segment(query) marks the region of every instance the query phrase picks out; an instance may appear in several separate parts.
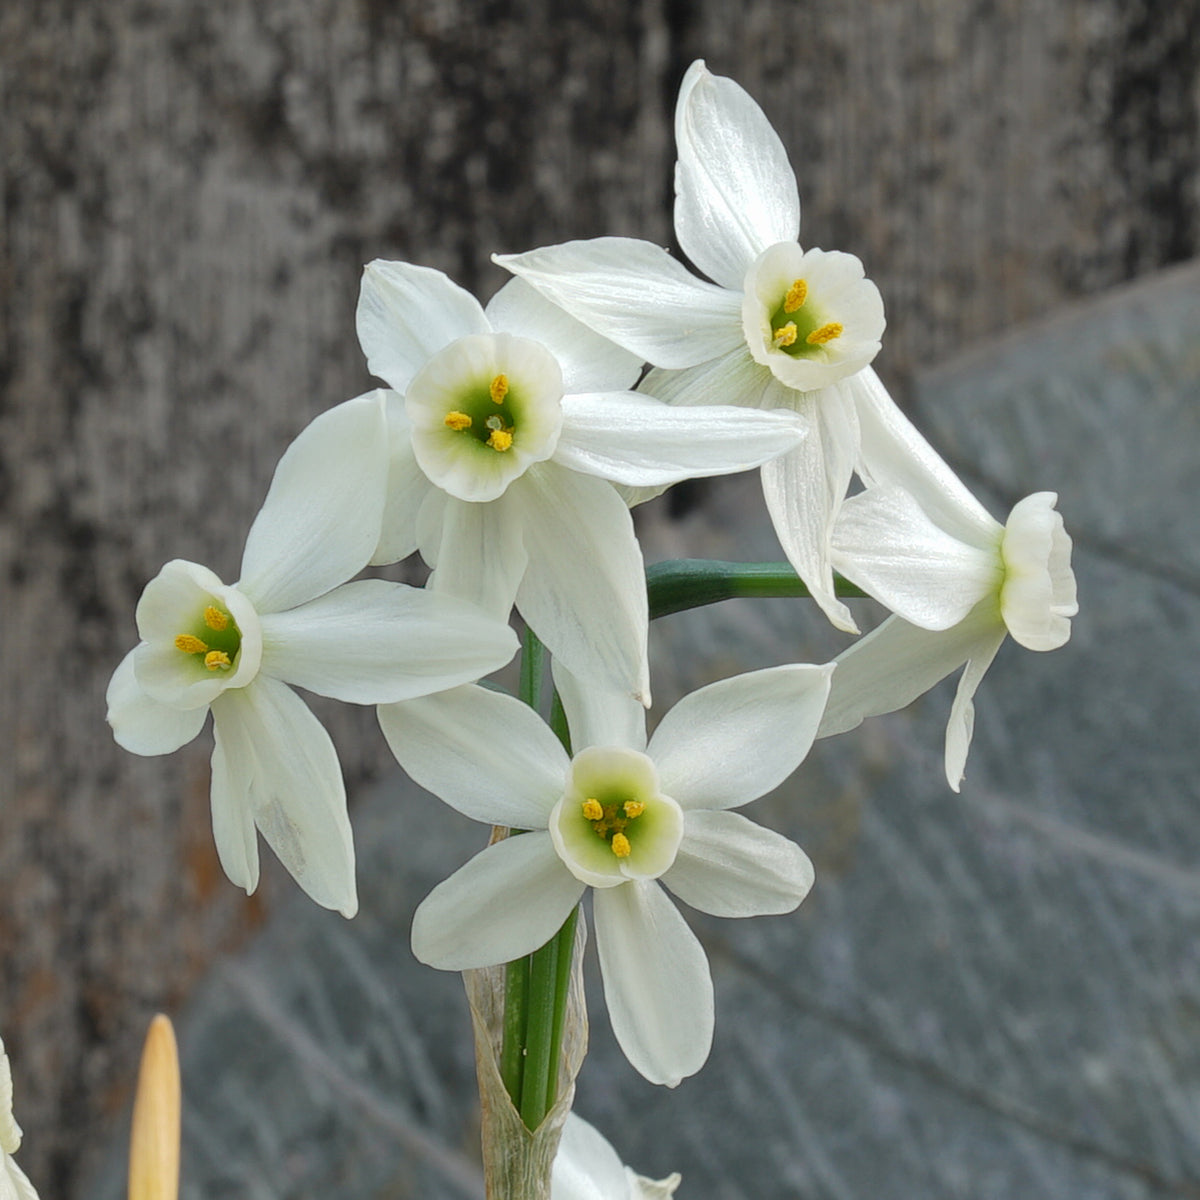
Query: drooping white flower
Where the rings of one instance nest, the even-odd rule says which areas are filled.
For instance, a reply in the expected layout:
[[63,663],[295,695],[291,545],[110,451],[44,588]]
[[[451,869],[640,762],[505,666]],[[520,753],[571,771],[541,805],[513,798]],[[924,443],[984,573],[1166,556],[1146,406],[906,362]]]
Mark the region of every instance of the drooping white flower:
[[0,1200],[38,1200],[37,1193],[24,1173],[12,1158],[20,1148],[22,1132],[13,1115],[13,1091],[10,1064],[1,1039],[0,1041]]
[[604,989],[614,1033],[631,1063],[649,1080],[672,1086],[704,1065],[713,1030],[712,984],[705,953],[660,883],[690,906],[716,916],[739,917],[792,911],[812,886],[812,864],[794,843],[732,811],[781,783],[806,755],[828,694],[831,666],[790,665],[739,675],[691,693],[666,714],[647,745],[643,712],[629,697],[586,686],[555,662],[554,675],[567,713],[575,754],[571,758],[533,710],[513,698],[475,686],[379,708],[380,724],[398,760],[414,779],[469,818],[530,831],[492,844],[434,890],[417,909],[411,938],[418,959],[441,969],[461,970],[517,960],[547,942],[590,886]]
[[736,407],[683,412],[631,390],[641,362],[565,314],[517,279],[501,290],[485,309],[442,273],[408,264],[376,261],[364,272],[357,327],[370,370],[399,392],[390,409],[392,452],[389,510],[376,562],[397,561],[417,549],[434,568],[430,588],[470,600],[505,620],[514,603],[544,643],[573,670],[648,701],[647,616],[642,561],[629,512],[612,484],[659,487],[690,477],[746,470],[794,447],[804,435],[805,425],[791,414],[758,414],[750,421]]
[[198,735],[211,708],[214,720],[211,803],[216,850],[230,880],[252,893],[260,877],[256,826],[300,884],[316,902],[351,916],[357,910],[353,846],[341,773],[332,741],[292,686],[350,702],[372,704],[417,696],[479,678],[509,661],[517,646],[512,631],[466,604],[379,579],[346,583],[366,565],[379,542],[388,473],[386,397],[378,390],[319,415],[292,443],[278,465],[266,501],[248,533],[239,582],[229,586],[208,568],[179,559],[168,563],[143,592],[135,614],[141,642],[118,666],[107,691],[108,719],[118,743],[135,754],[156,755],[174,751]]
[[611,1144],[591,1125],[571,1112],[567,1116],[557,1154],[552,1167],[550,1200],[670,1200],[682,1179],[677,1172],[663,1180],[655,1181],[637,1174],[624,1164]]
[[778,537],[791,563],[835,626],[857,633],[850,611],[835,595],[828,550],[832,524],[849,483],[857,447],[856,401],[860,374],[878,352],[885,323],[881,298],[854,255],[799,247],[800,204],[795,178],[780,140],[756,102],[732,80],[711,75],[699,60],[685,74],[676,109],[675,230],[684,253],[715,283],[700,281],[657,245],[627,238],[601,238],[493,257],[572,315],[655,366],[639,389],[680,406],[734,403],[764,409],[794,410],[807,418],[815,432],[794,450],[763,465],[762,486]]
[[860,405],[862,436],[859,471],[867,488],[843,505],[833,535],[833,563],[842,573],[897,614],[838,656],[838,666],[820,737],[852,729],[866,717],[900,709],[965,663],[947,728],[945,766],[950,787],[959,790],[973,730],[975,691],[1007,634],[1027,649],[1048,652],[1070,639],[1070,620],[1078,611],[1075,580],[1070,564],[1071,544],[1051,491],[1032,494],[1014,506],[1004,526],[990,516],[874,381],[871,395]]

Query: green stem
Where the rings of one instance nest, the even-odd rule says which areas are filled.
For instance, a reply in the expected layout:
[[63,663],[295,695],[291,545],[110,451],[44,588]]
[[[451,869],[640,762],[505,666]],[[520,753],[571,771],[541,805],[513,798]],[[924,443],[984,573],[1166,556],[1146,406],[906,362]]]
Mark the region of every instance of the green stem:
[[[710,560],[692,559],[668,561],[649,565],[646,569],[647,586],[651,619],[733,598],[805,597],[810,595],[809,590],[788,563],[739,563]],[[835,594],[844,597],[864,597],[866,593],[840,576],[835,575]]]
[[520,675],[520,698],[536,711],[540,711],[545,662],[545,648],[531,628],[526,627],[523,640]]
[[529,977],[529,958],[524,958],[506,966],[503,1036],[500,1070],[504,1085],[515,1105],[519,1105],[524,1075],[524,1055]]

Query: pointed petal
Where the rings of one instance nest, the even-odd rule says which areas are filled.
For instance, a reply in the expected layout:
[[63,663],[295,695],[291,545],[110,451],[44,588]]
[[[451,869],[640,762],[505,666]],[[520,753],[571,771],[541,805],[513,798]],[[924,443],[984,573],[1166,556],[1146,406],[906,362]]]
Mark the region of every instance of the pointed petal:
[[720,285],[741,290],[743,277],[756,258],[773,243],[797,241],[800,224],[800,202],[794,175],[780,139],[755,101],[734,80],[710,74],[700,59],[692,64],[682,82],[676,109],[675,128],[677,146],[675,227],[680,246],[697,267]]
[[386,392],[379,390],[344,403],[316,417],[289,446],[277,466],[268,495],[247,536],[239,588],[261,613],[286,609],[313,598],[352,578],[373,556],[380,538],[389,462]]
[[871,366],[865,368],[846,382],[852,392],[858,414],[860,429],[859,461],[856,467],[866,487],[894,484],[910,494],[941,528],[961,541],[983,547],[996,543],[998,525],[894,403]]
[[[354,850],[342,778],[334,746],[320,722],[287,685],[262,674],[248,688],[227,690],[214,704],[214,722],[226,744],[226,759],[235,766],[230,778],[230,804],[248,805],[256,824],[285,867],[313,900],[350,918],[357,910]],[[230,747],[236,744],[239,750],[231,756]],[[246,766],[252,765],[252,774],[246,775]]]
[[130,651],[116,669],[106,691],[107,719],[117,743],[130,752],[145,756],[152,756],[171,753],[195,738],[201,730],[208,713],[208,704],[182,711],[171,708],[147,696],[138,684],[134,668],[134,651]]
[[419,960],[435,968],[459,971],[513,961],[539,948],[554,936],[582,895],[584,886],[573,877],[554,852],[548,832],[532,832],[509,837],[484,849],[429,894],[415,912],[412,927],[412,951]]
[[532,284],[540,293],[597,332],[659,367],[684,368],[724,355],[743,343],[740,292],[733,292],[699,280],[661,248],[648,242],[625,238],[610,237],[559,244],[518,255],[494,255],[492,260]]
[[1004,628],[994,601],[985,601],[959,624],[945,631],[923,630],[892,616],[837,657],[829,699],[816,736],[825,737],[856,728],[864,718],[902,709],[970,659],[982,656],[985,648],[1004,638]]
[[250,894],[257,889],[260,873],[260,863],[251,795],[258,766],[249,731],[237,716],[238,708],[217,703],[214,707],[214,749],[211,759],[211,812],[215,845],[221,865],[230,881]]
[[545,297],[523,279],[513,278],[487,304],[486,315],[494,330],[540,341],[555,356],[562,370],[563,389],[567,393],[630,389],[640,377],[643,362],[641,358],[597,333]]
[[734,808],[758,798],[786,779],[805,757],[813,741],[829,693],[832,665],[791,664],[735,676],[709,685],[683,698],[664,716],[650,740],[647,753],[657,765],[662,791],[677,801],[684,810]]
[[789,560],[829,620],[839,629],[857,633],[857,627],[846,605],[835,594],[830,557],[830,541],[834,522],[847,490],[853,466],[857,435],[853,404],[840,383],[813,393],[801,393],[780,387],[768,396],[804,415],[813,424],[813,431],[796,449],[764,465],[762,472],[763,492],[776,534]]
[[518,610],[548,648],[573,673],[607,687],[621,689],[648,705],[649,685],[647,656],[648,612],[643,563],[628,509],[610,484],[548,464],[530,469],[509,491],[521,506],[521,526],[530,561],[517,595]]
[[629,883],[594,891],[594,923],[606,1001],[614,1034],[631,1064],[649,1081],[673,1087],[703,1066],[711,1046],[714,1018],[712,980],[704,950],[670,899],[654,881]]
[[675,483],[684,479],[733,473],[751,469],[797,446],[807,432],[807,425],[793,412],[762,412],[729,406],[674,408],[651,396],[630,392],[569,396],[563,398],[563,427],[553,461],[563,466],[628,486],[654,486]]
[[386,565],[400,561],[414,552],[418,545],[416,526],[421,507],[432,485],[417,464],[411,443],[411,423],[406,415],[403,398],[397,393],[389,391],[386,395],[389,458],[385,500],[379,541],[371,559],[371,565]]
[[506,664],[518,650],[516,636],[508,626],[485,616],[477,607],[457,599],[382,580],[363,580],[350,583],[295,609],[263,617],[263,670],[268,674],[318,694],[353,703],[378,704],[406,700],[474,681]]
[[510,490],[495,500],[487,502],[470,502],[447,496],[441,510],[442,526],[437,538],[436,566],[427,586],[431,592],[459,598],[477,605],[483,612],[502,622],[507,620],[528,562],[528,554],[522,539],[521,524],[523,517]]
[[618,746],[644,752],[646,744],[646,717],[644,707],[628,693],[598,686],[572,673],[555,657],[551,664],[552,676],[566,715],[571,736],[572,751],[576,754],[589,746]]
[[700,811],[685,813],[684,837],[672,867],[662,876],[662,882],[681,900],[698,910],[715,916],[735,918],[793,912],[804,899],[815,880],[812,864],[802,849],[790,840],[745,818],[741,814],[722,811]]
[[973,734],[974,720],[973,697],[984,675],[994,659],[1004,639],[1004,633],[999,633],[989,642],[983,642],[973,652],[959,681],[947,726],[944,759],[947,780],[952,790],[958,793],[965,771],[966,760]]
[[440,271],[407,263],[375,260],[364,269],[356,318],[358,336],[371,373],[402,394],[410,381],[432,355],[459,337],[491,331],[479,302]]
[[378,708],[379,723],[397,761],[417,783],[466,816],[478,821],[517,828],[546,828],[549,814],[564,792],[569,760],[556,736],[534,710],[510,696],[478,686],[470,685],[426,697]]
[[903,619],[924,629],[941,630],[959,623],[985,596],[998,594],[1005,575],[997,541],[989,551],[958,540],[935,524],[912,496],[895,485],[876,486],[844,501],[833,529],[831,560],[835,568]]
[[763,402],[776,396],[777,385],[770,369],[755,362],[744,344],[718,358],[684,370],[651,369],[638,386],[638,391],[659,398],[672,405],[692,406],[729,404],[750,407],[776,407]]
[[571,1112],[567,1117],[552,1168],[551,1200],[626,1200],[631,1194],[623,1163],[612,1145],[592,1126]]

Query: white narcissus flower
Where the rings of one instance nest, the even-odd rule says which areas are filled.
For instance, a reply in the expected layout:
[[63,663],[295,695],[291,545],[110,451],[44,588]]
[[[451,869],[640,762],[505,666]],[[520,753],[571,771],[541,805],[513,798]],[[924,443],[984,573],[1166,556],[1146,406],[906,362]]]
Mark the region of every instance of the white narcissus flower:
[[642,560],[627,507],[612,485],[662,486],[682,479],[745,470],[794,447],[805,434],[803,423],[792,414],[756,414],[756,421],[734,407],[685,412],[629,390],[638,377],[641,362],[571,318],[517,279],[501,290],[485,308],[440,272],[408,264],[375,261],[364,272],[356,327],[371,371],[404,396],[391,405],[392,455],[389,508],[376,562],[395,562],[418,549],[434,570],[429,587],[470,600],[505,620],[514,604],[544,643],[572,670],[649,702],[646,648],[648,619]]
[[1056,510],[1057,494],[1043,491],[1024,498],[1012,509],[1005,526],[994,520],[900,412],[875,379],[871,398],[860,406],[862,437],[859,471],[867,488],[844,504],[832,537],[835,567],[896,614],[840,655],[830,700],[819,736],[851,730],[866,717],[900,709],[965,663],[947,728],[944,766],[951,788],[959,790],[973,730],[973,695],[1007,634],[1025,648],[1038,651],[1056,650],[1070,639],[1070,620],[1078,611],[1075,579],[1070,566],[1071,541]]
[[595,1128],[572,1112],[568,1114],[552,1169],[550,1200],[670,1200],[682,1179],[677,1172],[659,1182],[639,1175],[623,1164],[614,1148]]
[[643,712],[629,697],[588,687],[555,662],[554,675],[570,725],[574,758],[532,709],[511,697],[475,686],[379,708],[379,721],[397,759],[414,780],[472,819],[529,831],[492,844],[431,892],[414,916],[412,939],[415,956],[440,969],[461,970],[515,961],[548,942],[590,886],[602,978],[613,1030],[631,1064],[649,1080],[673,1086],[702,1067],[709,1053],[713,1027],[712,982],[705,953],[661,885],[699,911],[728,918],[790,912],[805,898],[813,879],[811,863],[796,844],[730,810],[752,801],[781,783],[805,757],[825,706],[832,666],[789,665],[740,675],[692,692],[666,714],[647,745]]
[[848,609],[835,595],[828,539],[852,472],[858,440],[856,405],[860,375],[878,351],[885,323],[881,298],[854,255],[799,247],[800,203],[795,179],[782,143],[756,102],[732,80],[711,75],[699,60],[684,75],[674,120],[677,143],[675,230],[683,252],[715,283],[700,281],[661,248],[646,241],[612,237],[573,242],[494,259],[583,322],[655,365],[639,389],[680,406],[728,404],[797,411],[815,431],[793,451],[763,465],[762,484],[775,529],[789,560],[831,621],[841,629],[858,632]]
[[37,1194],[27,1177],[12,1157],[19,1150],[22,1138],[21,1130],[13,1115],[13,1091],[10,1064],[1,1039],[0,1042],[0,1200],[38,1200]]
[[215,842],[222,865],[231,881],[252,893],[260,877],[256,826],[303,889],[317,902],[351,917],[357,908],[353,845],[341,772],[332,741],[292,686],[353,703],[371,704],[409,698],[479,678],[509,661],[518,645],[511,630],[468,605],[380,579],[346,583],[367,564],[380,538],[388,468],[386,397],[381,390],[337,406],[317,418],[293,441],[278,465],[266,500],[247,537],[239,582],[229,586],[206,567],[179,559],[168,563],[143,592],[135,614],[141,642],[119,665],[107,690],[108,718],[118,744],[139,755],[159,755],[176,750],[199,734],[210,708],[214,719],[211,802]]

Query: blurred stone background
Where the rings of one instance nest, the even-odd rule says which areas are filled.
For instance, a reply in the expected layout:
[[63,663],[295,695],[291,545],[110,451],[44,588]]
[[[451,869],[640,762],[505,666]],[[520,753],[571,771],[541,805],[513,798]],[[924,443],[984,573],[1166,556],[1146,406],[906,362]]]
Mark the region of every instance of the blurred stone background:
[[[189,557],[233,578],[243,538],[284,444],[317,412],[370,386],[352,326],[361,264],[385,256],[441,268],[485,297],[503,281],[488,255],[568,238],[622,233],[670,244],[671,116],[677,82],[693,57],[739,80],[760,102],[790,148],[804,200],[803,243],[857,252],[882,290],[890,324],[878,369],[1000,514],[1023,491],[1061,487],[1068,521],[1092,550],[1099,623],[1071,644],[1094,673],[1073,674],[1056,656],[1000,655],[1014,698],[980,717],[980,752],[962,800],[947,796],[937,772],[939,714],[874,723],[862,732],[869,768],[814,764],[832,801],[802,831],[825,881],[799,917],[753,934],[724,924],[718,1049],[706,1073],[671,1095],[647,1088],[598,1042],[580,1097],[639,1169],[682,1170],[705,1196],[1200,1196],[1197,1041],[1194,690],[1170,691],[1194,657],[1196,468],[1194,276],[1174,277],[1129,320],[1107,309],[1057,321],[1058,308],[1200,253],[1200,3],[1104,0],[759,2],[322,2],[13,0],[0,9],[0,594],[6,681],[0,699],[0,1028],[13,1059],[25,1167],[46,1196],[78,1196],[109,1152],[149,1013],[287,959],[274,939],[301,919],[290,881],[269,870],[255,898],[241,898],[220,874],[207,821],[208,737],[162,761],[119,752],[103,723],[105,683],[135,635],[131,613],[141,588],[168,557]],[[332,1180],[341,1195],[409,1195],[395,1174],[359,1193],[309,1160],[267,1153],[287,1140],[270,1122],[288,1088],[261,1100],[249,1085],[235,1116],[255,1152],[238,1158],[222,1124],[196,1126],[228,1171],[204,1194],[307,1197]],[[390,1113],[391,1146],[471,1148],[450,1103],[466,1044],[403,1058],[424,1088],[415,1111],[355,1082],[318,1097],[303,1146],[339,1145],[330,1106]],[[837,646],[817,624],[781,635],[766,610],[729,607],[680,643],[694,683],[777,656],[821,658]],[[701,489],[691,519],[644,518],[655,552],[749,557],[760,519],[751,490]],[[355,789],[388,769],[371,713],[323,707]],[[342,949],[314,979],[355,979],[347,940],[372,937],[407,962],[404,929],[357,920],[346,933],[315,914]],[[413,975],[412,1011],[455,1003],[457,980]],[[757,1029],[795,1030],[788,1054],[811,1057],[811,1071],[772,1072],[783,1050]],[[401,919],[433,878],[417,872],[383,910]],[[361,807],[364,832],[386,825],[388,783]],[[1032,339],[962,356],[968,347],[1018,326]],[[809,992],[765,968],[784,959],[813,974]],[[369,1081],[377,1054],[349,1035],[346,1048]],[[1125,351],[1084,334],[1107,319]],[[460,830],[445,863],[460,862],[476,831]],[[232,1044],[195,1026],[208,1055]],[[883,801],[908,796],[915,828]],[[1072,372],[1079,337],[1092,366]]]

